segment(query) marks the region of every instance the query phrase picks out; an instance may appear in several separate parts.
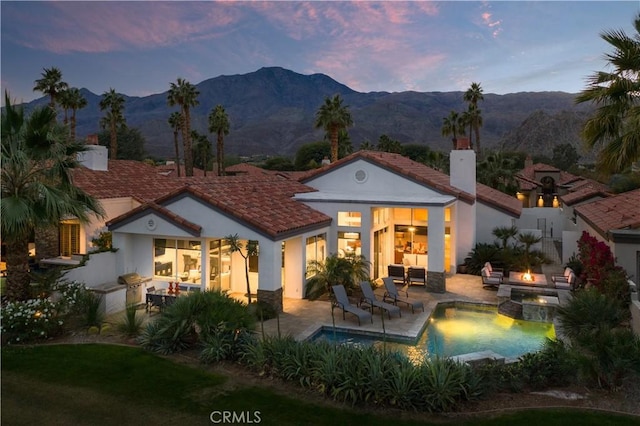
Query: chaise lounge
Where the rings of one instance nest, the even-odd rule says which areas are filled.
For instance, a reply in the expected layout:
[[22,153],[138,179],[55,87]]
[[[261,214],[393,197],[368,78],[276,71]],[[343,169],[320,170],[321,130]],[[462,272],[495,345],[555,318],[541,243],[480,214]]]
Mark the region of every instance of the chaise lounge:
[[[386,291],[383,297],[383,301],[389,301],[397,306],[399,302],[403,303],[411,307],[412,313],[415,313],[415,308],[421,308],[424,313],[424,305],[422,301],[410,299],[408,297],[408,291],[405,290],[398,290],[398,289],[392,278],[393,277],[384,277],[383,280]],[[400,294],[400,291],[406,294],[404,299]]]
[[364,281],[359,284],[363,293],[363,302],[371,306],[372,313],[374,308],[374,307],[378,307],[383,315],[383,310],[387,312],[391,320],[391,314],[397,314],[400,318],[401,314],[401,311],[399,307],[383,301],[377,299],[369,282],[368,281]]
[[350,313],[354,315],[358,318],[358,324],[361,325],[361,320],[370,320],[373,324],[373,318],[371,313],[359,308],[351,303],[348,298],[346,291],[343,285],[335,285],[331,287],[335,299],[333,304],[343,310],[343,319],[346,319],[346,312]]

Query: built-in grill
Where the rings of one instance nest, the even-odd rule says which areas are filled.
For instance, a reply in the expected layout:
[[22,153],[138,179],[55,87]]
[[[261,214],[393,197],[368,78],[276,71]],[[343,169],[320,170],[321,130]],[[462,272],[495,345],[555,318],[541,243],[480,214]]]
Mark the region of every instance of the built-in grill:
[[138,304],[142,303],[142,296],[143,292],[142,285],[147,282],[151,281],[151,278],[142,276],[135,272],[133,273],[129,273],[119,276],[117,280],[118,284],[127,286],[126,293],[126,305],[128,306],[132,304]]

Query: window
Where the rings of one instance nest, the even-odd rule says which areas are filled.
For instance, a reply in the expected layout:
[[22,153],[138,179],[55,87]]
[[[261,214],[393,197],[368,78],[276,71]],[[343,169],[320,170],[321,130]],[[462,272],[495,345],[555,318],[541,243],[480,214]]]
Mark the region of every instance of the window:
[[201,271],[201,241],[190,240],[154,239],[154,276],[165,278],[174,279],[191,284],[199,284],[202,282]]
[[361,227],[361,212],[338,212],[338,226],[357,227]]
[[60,256],[69,256],[80,253],[80,225],[78,220],[66,220],[61,223],[59,230]]
[[361,240],[359,232],[338,232],[338,255],[342,257],[346,255],[361,255]]
[[[307,238],[306,241],[306,258],[307,266],[314,261],[323,262],[326,256],[326,234],[319,234],[319,235]],[[307,268],[306,278],[309,278],[315,274],[309,272],[309,269]]]

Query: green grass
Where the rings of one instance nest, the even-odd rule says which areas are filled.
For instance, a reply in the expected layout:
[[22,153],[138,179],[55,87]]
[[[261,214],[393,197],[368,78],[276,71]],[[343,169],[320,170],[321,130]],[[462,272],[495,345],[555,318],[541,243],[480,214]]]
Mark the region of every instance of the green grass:
[[[392,417],[380,416],[361,410],[342,409],[327,405],[318,405],[284,396],[271,389],[263,387],[248,387],[198,368],[178,364],[136,348],[104,345],[52,345],[29,347],[6,347],[2,349],[2,423],[15,425],[41,423],[52,425],[79,425],[204,424],[212,424],[208,415],[213,411],[260,412],[261,425],[332,425],[338,424],[397,425],[442,424],[443,419],[425,414],[417,418],[431,419],[433,423],[403,418],[409,416],[399,413]],[[513,413],[496,418],[473,419],[465,422],[451,420],[448,424],[465,425],[608,425],[640,425],[640,418],[574,410],[530,410]]]

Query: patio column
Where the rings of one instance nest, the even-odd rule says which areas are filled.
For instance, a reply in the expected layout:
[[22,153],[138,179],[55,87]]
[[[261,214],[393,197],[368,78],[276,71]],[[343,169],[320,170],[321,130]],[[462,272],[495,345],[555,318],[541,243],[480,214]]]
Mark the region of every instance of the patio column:
[[281,242],[267,241],[260,241],[259,250],[259,269],[257,297],[258,301],[267,303],[273,307],[278,312],[283,312],[283,294],[281,272],[282,261],[281,254]]
[[446,292],[446,288],[445,269],[444,265],[445,259],[444,255],[445,245],[445,220],[443,207],[436,207],[429,209],[429,220],[428,233],[429,239],[428,262],[426,290],[431,292],[442,293]]

